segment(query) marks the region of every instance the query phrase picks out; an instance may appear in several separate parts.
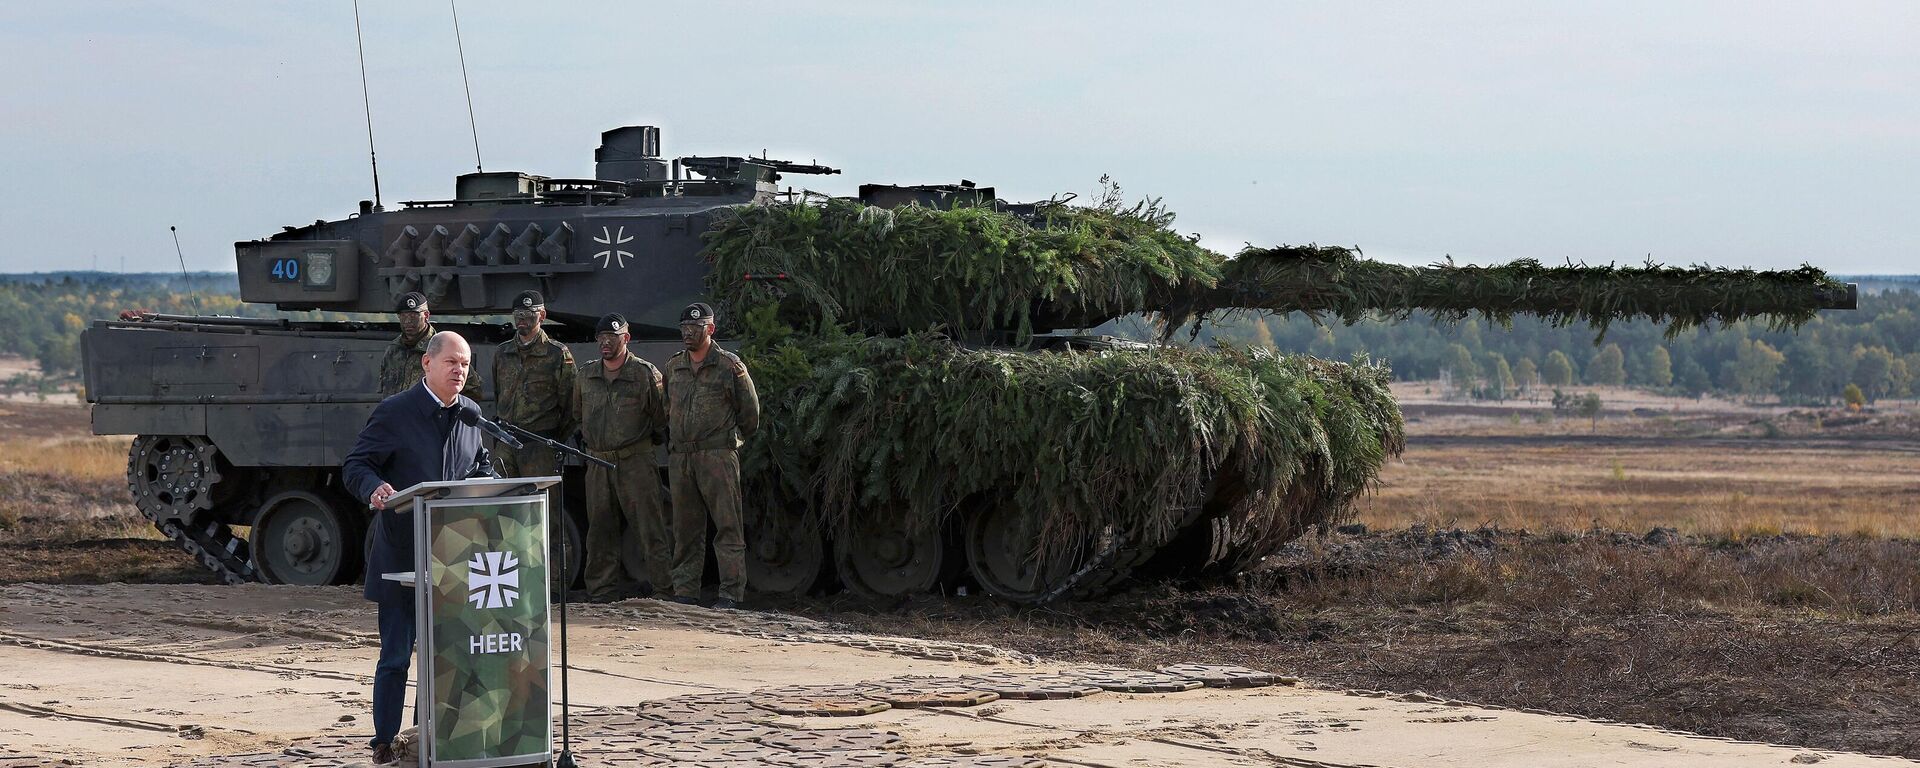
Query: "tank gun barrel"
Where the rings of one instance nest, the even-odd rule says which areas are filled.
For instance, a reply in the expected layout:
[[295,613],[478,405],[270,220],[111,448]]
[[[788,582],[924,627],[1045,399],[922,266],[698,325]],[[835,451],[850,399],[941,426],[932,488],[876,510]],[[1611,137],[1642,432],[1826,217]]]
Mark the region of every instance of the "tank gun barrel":
[[1813,266],[1777,271],[1707,267],[1569,265],[1549,267],[1529,258],[1499,265],[1410,267],[1367,260],[1347,248],[1310,246],[1247,250],[1225,264],[1221,282],[1209,288],[1195,288],[1168,308],[1174,326],[1210,313],[1231,310],[1298,311],[1352,322],[1371,312],[1401,319],[1422,311],[1444,320],[1460,320],[1476,315],[1503,322],[1522,314],[1539,316],[1559,326],[1581,321],[1603,332],[1612,321],[1643,317],[1668,324],[1668,335],[1709,323],[1761,318],[1777,329],[1799,326],[1823,309],[1855,309],[1858,287],[1832,280]]
[[[1643,317],[1668,324],[1668,334],[1711,323],[1759,319],[1776,328],[1797,327],[1824,309],[1853,308],[1858,291],[1811,266],[1777,272],[1714,267],[1545,265],[1528,258],[1500,265],[1411,267],[1368,260],[1350,248],[1314,246],[1253,247],[1227,259],[1170,230],[1171,216],[1152,208],[1129,211],[1049,205],[1024,215],[978,207],[937,210],[911,205],[887,210],[838,200],[819,205],[781,204],[740,208],[721,218],[706,236],[707,253],[714,258],[714,293],[738,308],[774,300],[791,319],[810,317],[884,333],[924,330],[1028,332],[1091,327],[1129,314],[1161,313],[1169,331],[1232,310],[1305,313],[1352,322],[1374,313],[1400,320],[1422,311],[1444,321],[1479,316],[1503,322],[1527,313],[1561,326],[1582,321],[1603,334],[1613,321]],[[740,279],[740,275],[785,275],[785,280]]]

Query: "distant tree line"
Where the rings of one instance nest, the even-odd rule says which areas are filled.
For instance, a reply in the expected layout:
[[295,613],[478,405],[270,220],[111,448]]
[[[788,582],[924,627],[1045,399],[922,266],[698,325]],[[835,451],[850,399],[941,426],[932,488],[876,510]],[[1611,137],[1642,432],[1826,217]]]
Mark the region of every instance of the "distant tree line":
[[1643,320],[1614,324],[1596,346],[1596,333],[1585,326],[1556,327],[1532,318],[1517,319],[1509,329],[1483,322],[1440,324],[1416,319],[1397,324],[1369,318],[1349,327],[1334,321],[1322,326],[1297,313],[1285,316],[1240,316],[1201,331],[1201,341],[1222,340],[1340,359],[1363,353],[1389,362],[1399,379],[1438,379],[1465,396],[1490,399],[1543,396],[1554,388],[1581,384],[1643,387],[1696,397],[1709,393],[1740,395],[1752,400],[1775,399],[1791,404],[1832,404],[1851,396],[1850,385],[1866,405],[1883,398],[1920,397],[1920,292],[1904,289],[1861,295],[1858,310],[1825,312],[1796,331],[1768,331],[1764,323],[1743,322],[1664,338],[1664,326]]
[[133,274],[86,272],[0,276],[0,354],[37,360],[44,375],[55,377],[74,374],[81,363],[79,335],[92,321],[117,319],[122,310],[141,310],[169,314],[212,314],[255,317],[308,317],[315,313],[282,313],[269,306],[243,304],[239,301],[237,275],[217,273],[183,274]]

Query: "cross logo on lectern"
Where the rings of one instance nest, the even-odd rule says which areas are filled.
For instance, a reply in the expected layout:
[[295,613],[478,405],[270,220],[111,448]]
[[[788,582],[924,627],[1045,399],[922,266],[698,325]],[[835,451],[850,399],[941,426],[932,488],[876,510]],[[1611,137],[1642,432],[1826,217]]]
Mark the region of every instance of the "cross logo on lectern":
[[519,561],[512,552],[478,552],[468,562],[468,601],[476,608],[484,609],[511,608],[519,596]]

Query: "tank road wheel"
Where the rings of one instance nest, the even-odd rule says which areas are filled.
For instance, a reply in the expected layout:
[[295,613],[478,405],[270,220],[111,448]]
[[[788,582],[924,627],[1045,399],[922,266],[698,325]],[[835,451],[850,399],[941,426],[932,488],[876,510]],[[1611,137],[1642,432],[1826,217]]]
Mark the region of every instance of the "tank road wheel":
[[166,521],[191,519],[196,511],[213,508],[213,486],[222,478],[218,469],[217,448],[204,438],[195,436],[143,436],[134,439],[129,451],[128,485],[136,505],[143,514],[158,525]]
[[946,561],[944,544],[937,526],[918,531],[908,530],[901,515],[887,515],[885,520],[858,527],[848,534],[837,537],[834,545],[836,570],[843,585],[854,593],[870,598],[891,598],[931,591],[945,573]]
[[826,552],[819,528],[800,514],[775,507],[749,505],[745,525],[745,568],[748,587],[761,595],[804,596],[815,586],[826,564]]
[[968,521],[964,545],[970,572],[983,589],[998,598],[1022,605],[1038,605],[1069,595],[1080,596],[1075,589],[1104,586],[1108,566],[1113,562],[1117,543],[1110,532],[1069,551],[1048,554],[1034,551],[1040,536],[1039,521],[1006,504],[988,504]]
[[265,503],[252,529],[251,548],[263,577],[272,584],[327,585],[351,580],[360,573],[354,555],[361,550],[362,538],[356,524],[345,515],[333,501],[308,491],[283,492]]

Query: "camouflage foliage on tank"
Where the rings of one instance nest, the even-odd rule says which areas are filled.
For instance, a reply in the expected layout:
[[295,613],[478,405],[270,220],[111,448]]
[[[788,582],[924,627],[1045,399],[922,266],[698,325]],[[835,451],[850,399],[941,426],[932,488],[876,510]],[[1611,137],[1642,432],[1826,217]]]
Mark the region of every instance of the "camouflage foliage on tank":
[[[1716,321],[1761,318],[1782,329],[1798,326],[1822,308],[1846,304],[1847,287],[1810,266],[1780,272],[1703,267],[1544,265],[1532,259],[1497,265],[1408,267],[1364,259],[1356,249],[1315,246],[1249,247],[1230,259],[1171,229],[1174,216],[1152,202],[1128,208],[1041,204],[1016,213],[982,208],[935,210],[913,206],[888,210],[835,199],[821,204],[782,204],[742,207],[720,216],[706,238],[715,263],[713,288],[724,303],[738,308],[776,302],[787,322],[841,324],[869,332],[1090,327],[1127,314],[1154,313],[1168,319],[1167,332],[1213,313],[1246,310],[1311,313],[1352,322],[1372,311],[1400,318],[1423,311],[1445,320],[1480,315],[1498,321],[1532,313],[1557,323],[1585,322],[1600,330],[1613,320],[1644,316],[1669,323],[1671,332]],[[741,280],[746,275],[783,277]]]
[[[744,451],[747,475],[760,487],[778,482],[780,497],[815,500],[823,523],[836,528],[860,525],[862,515],[906,515],[919,526],[938,526],[970,500],[990,498],[1041,519],[1035,550],[1070,548],[1112,528],[1130,540],[1162,542],[1209,504],[1228,517],[1243,545],[1290,538],[1309,525],[1339,516],[1405,443],[1386,368],[1363,361],[1339,363],[1257,349],[1196,350],[1170,347],[1124,351],[1023,353],[965,348],[931,334],[886,339],[763,330],[743,349],[768,392],[763,430]],[[1221,478],[1232,478],[1235,490],[1223,494]],[[771,316],[764,309],[749,327]]]

